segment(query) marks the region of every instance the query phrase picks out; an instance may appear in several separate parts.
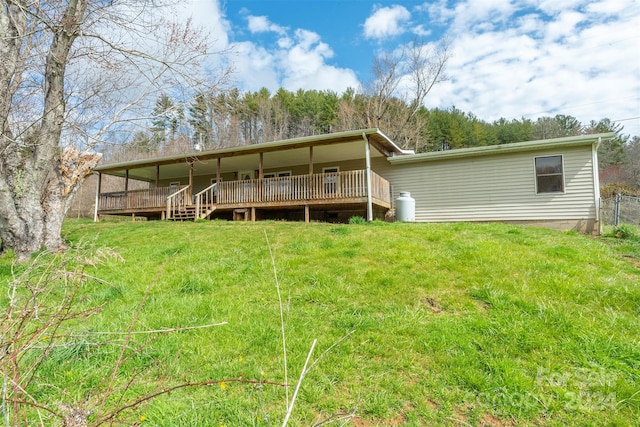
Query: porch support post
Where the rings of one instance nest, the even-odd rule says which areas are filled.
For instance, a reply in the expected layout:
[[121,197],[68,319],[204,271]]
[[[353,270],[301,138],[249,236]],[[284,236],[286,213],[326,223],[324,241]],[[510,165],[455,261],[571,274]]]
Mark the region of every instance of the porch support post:
[[124,191],[127,192],[129,187],[129,169],[126,169],[125,172],[125,187]]
[[221,175],[221,159],[219,156],[217,159],[216,182],[216,183],[220,183]]
[[160,175],[160,165],[156,165],[156,170],[155,183],[155,187],[157,188],[159,187]]
[[255,207],[251,207],[250,216],[251,214],[251,221],[254,222],[256,221],[256,209]]
[[190,162],[189,165],[189,191],[188,189],[189,199],[190,199],[193,193],[193,162]]
[[371,171],[370,150],[370,145],[365,133],[363,132],[362,136],[365,143],[365,152],[366,170],[365,174],[367,190],[367,221],[373,221],[372,193]]
[[597,228],[591,234],[595,233],[598,235],[602,234],[603,228],[602,220],[600,216],[601,201],[600,188],[599,174],[598,167],[598,147],[602,144],[602,139],[600,136],[595,144],[592,145],[592,171],[594,190],[595,210],[596,222]]
[[[307,198],[310,199],[313,197],[313,185],[312,181],[313,181],[312,177],[313,173],[313,146],[309,146],[309,177],[307,181],[308,183],[307,194]],[[305,212],[306,214],[306,210],[305,208]]]
[[309,205],[305,205],[304,208],[304,213],[305,223],[309,223],[310,221],[310,212]]
[[100,192],[101,194],[102,175],[99,171],[98,174],[96,184],[96,193],[94,211],[94,222],[97,222],[99,219],[98,212],[99,198]]
[[[263,201],[263,195],[264,197],[263,189],[263,185],[262,180],[264,175],[263,171],[264,165],[264,153],[260,152],[259,154],[259,158],[258,181],[258,200]],[[255,221],[255,213],[253,208],[252,211],[252,221]]]

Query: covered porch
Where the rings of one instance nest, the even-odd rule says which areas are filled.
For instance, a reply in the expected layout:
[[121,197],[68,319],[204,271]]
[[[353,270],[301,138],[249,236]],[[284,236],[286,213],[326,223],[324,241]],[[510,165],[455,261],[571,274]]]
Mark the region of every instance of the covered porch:
[[[98,213],[105,215],[122,215],[141,216],[160,219],[188,220],[210,218],[214,212],[232,212],[234,219],[256,219],[256,211],[260,209],[273,211],[279,209],[304,209],[305,220],[309,221],[310,211],[313,207],[323,207],[330,210],[365,208],[368,201],[368,182],[365,169],[354,171],[232,181],[216,183],[197,193],[193,193],[191,186],[150,188],[145,190],[136,190],[100,193],[98,200]],[[373,205],[378,211],[391,208],[391,188],[389,182],[375,173],[371,171],[371,195]]]
[[[347,214],[362,216],[369,220],[383,216],[392,206],[392,192],[391,183],[371,168],[371,157],[387,157],[409,153],[400,149],[378,130],[346,132],[232,148],[97,167],[98,175],[95,218],[101,215],[118,215],[139,216],[153,219],[186,220],[221,218],[240,220],[254,220],[263,218],[309,220],[341,217]],[[125,183],[123,191],[101,192],[101,174],[108,174],[123,177]],[[129,189],[130,180],[146,182],[149,188]],[[324,216],[317,216],[320,210]]]

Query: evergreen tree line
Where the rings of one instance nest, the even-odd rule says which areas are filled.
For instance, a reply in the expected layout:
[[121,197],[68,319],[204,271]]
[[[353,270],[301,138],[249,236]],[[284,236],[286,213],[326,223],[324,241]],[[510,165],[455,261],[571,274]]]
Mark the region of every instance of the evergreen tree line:
[[403,148],[422,152],[491,145],[613,131],[616,138],[601,145],[600,167],[625,163],[625,148],[632,142],[629,136],[623,134],[621,125],[606,118],[583,123],[571,115],[557,115],[553,117],[541,117],[534,120],[526,118],[488,122],[458,108],[442,109],[416,108],[400,98],[392,97],[381,99],[376,95],[368,95],[349,89],[341,94],[328,90],[300,90],[293,92],[282,88],[273,93],[265,88],[254,92],[242,92],[237,89],[216,93],[201,93],[185,105],[165,94],[157,100],[148,129],[137,132],[125,147],[125,151],[116,160],[245,145],[361,128],[378,127]]

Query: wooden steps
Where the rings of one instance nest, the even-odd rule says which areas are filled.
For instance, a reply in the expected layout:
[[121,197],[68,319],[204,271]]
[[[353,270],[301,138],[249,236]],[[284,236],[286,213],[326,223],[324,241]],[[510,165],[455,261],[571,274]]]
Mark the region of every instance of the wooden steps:
[[216,209],[215,205],[214,207],[206,209],[206,210],[204,213],[201,217],[201,218],[208,219],[212,213],[216,210]]
[[187,206],[173,212],[171,220],[176,221],[194,221],[196,218],[196,210],[195,206]]
[[[196,214],[196,205],[189,205],[191,206],[186,206],[178,210],[174,211],[172,215],[171,220],[176,221],[194,221],[198,218]],[[200,218],[207,218],[214,212],[216,208],[212,207],[213,208],[208,208],[203,212],[201,214]]]

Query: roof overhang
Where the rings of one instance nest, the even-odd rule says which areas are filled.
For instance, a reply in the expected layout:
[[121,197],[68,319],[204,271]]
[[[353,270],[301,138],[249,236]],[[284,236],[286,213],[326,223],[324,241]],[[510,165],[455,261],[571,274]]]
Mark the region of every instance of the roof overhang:
[[186,168],[193,164],[194,175],[207,174],[216,169],[217,159],[222,159],[221,164],[222,172],[242,170],[247,168],[254,169],[258,163],[259,156],[263,155],[265,168],[283,168],[309,163],[309,147],[313,147],[313,162],[316,164],[364,158],[364,137],[368,140],[372,148],[371,152],[373,157],[394,157],[413,154],[412,150],[403,150],[378,129],[365,129],[341,132],[228,148],[206,151],[196,151],[184,154],[101,165],[95,168],[96,172],[123,177],[129,170],[129,178],[150,181],[156,178],[156,166],[163,166],[163,178],[175,176],[184,176]]
[[388,157],[391,164],[401,164],[444,160],[449,159],[475,157],[509,153],[532,151],[589,145],[596,146],[603,140],[609,139],[615,137],[615,133],[605,133],[575,136],[551,139],[521,142],[497,145],[493,145],[449,150],[416,154],[410,156]]

